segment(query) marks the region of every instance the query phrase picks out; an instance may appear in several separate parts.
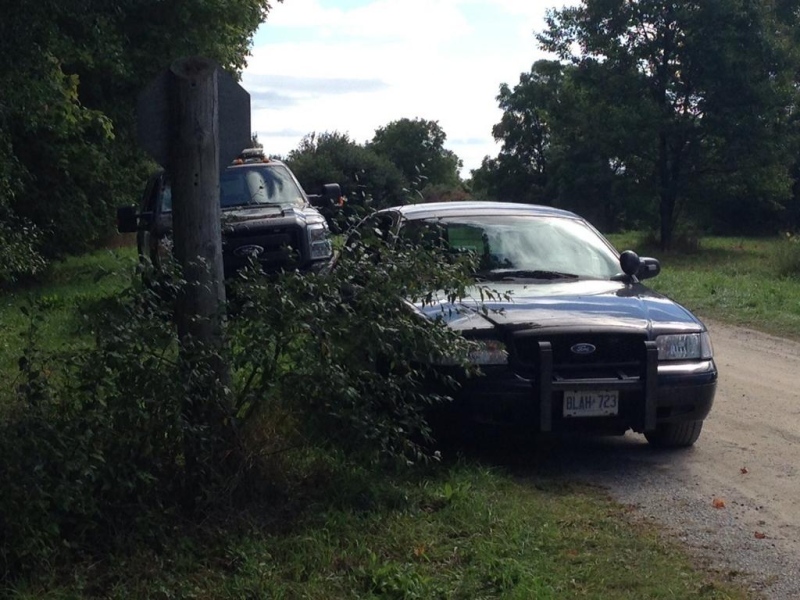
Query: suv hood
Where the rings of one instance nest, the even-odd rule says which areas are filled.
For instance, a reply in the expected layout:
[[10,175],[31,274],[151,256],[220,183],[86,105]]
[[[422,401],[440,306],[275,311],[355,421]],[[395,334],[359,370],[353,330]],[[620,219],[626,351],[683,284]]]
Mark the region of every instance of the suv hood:
[[309,207],[302,209],[277,205],[253,205],[245,207],[222,209],[222,223],[223,227],[247,228],[258,227],[262,224],[272,227],[276,226],[275,219],[281,219],[291,222],[311,224],[324,222],[324,218],[320,215],[316,209]]
[[430,318],[442,318],[453,328],[463,332],[473,331],[478,332],[497,328],[513,330],[556,328],[579,328],[583,330],[622,329],[647,332],[651,336],[666,332],[695,332],[705,330],[705,326],[684,307],[642,285],[602,280],[579,280],[537,283],[497,282],[470,288],[468,296],[456,303],[451,303],[442,298],[424,306],[420,303],[415,304],[415,308]]

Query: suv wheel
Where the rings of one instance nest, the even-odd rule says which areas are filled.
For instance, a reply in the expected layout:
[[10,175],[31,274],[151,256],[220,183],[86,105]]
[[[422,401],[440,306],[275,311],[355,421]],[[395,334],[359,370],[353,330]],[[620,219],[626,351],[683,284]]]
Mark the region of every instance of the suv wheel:
[[703,420],[678,423],[671,423],[658,425],[656,431],[645,432],[645,437],[651,446],[661,448],[667,448],[690,447],[697,441],[702,430]]

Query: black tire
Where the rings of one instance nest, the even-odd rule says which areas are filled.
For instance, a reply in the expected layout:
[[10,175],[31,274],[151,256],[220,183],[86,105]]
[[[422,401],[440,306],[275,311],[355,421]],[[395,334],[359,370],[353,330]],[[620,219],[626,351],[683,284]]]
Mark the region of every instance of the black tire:
[[656,430],[644,433],[645,437],[651,446],[661,448],[672,448],[691,447],[697,440],[702,430],[703,420],[664,424],[658,425]]

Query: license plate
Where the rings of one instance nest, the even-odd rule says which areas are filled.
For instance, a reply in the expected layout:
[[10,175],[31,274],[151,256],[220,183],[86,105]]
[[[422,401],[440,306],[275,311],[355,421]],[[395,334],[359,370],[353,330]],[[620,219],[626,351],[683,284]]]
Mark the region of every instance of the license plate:
[[564,392],[563,401],[563,417],[589,417],[612,416],[618,414],[619,398],[619,394],[617,390],[595,391],[568,390]]

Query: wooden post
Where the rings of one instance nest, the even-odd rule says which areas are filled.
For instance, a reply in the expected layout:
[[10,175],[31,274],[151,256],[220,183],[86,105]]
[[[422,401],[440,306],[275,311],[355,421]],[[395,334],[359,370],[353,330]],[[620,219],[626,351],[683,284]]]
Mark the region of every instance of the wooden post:
[[[172,130],[170,149],[170,172],[173,194],[173,229],[175,254],[187,283],[178,311],[178,332],[182,341],[189,339],[211,348],[220,348],[222,344],[225,294],[221,242],[221,218],[219,200],[218,96],[216,64],[208,59],[193,57],[177,61],[171,66],[170,119]],[[227,380],[227,373],[220,364],[220,379]]]
[[[170,68],[169,87],[170,108],[169,173],[171,177],[174,250],[186,283],[179,298],[176,314],[178,333],[181,343],[181,359],[189,385],[185,392],[183,415],[189,424],[221,425],[227,416],[219,401],[229,380],[229,368],[222,356],[225,294],[221,245],[221,219],[219,200],[219,172],[218,97],[216,65],[208,59],[193,57],[176,61]],[[194,510],[197,498],[201,496],[203,462],[200,457],[218,454],[221,449],[208,447],[209,443],[216,445],[223,441],[213,437],[205,441],[190,432],[184,439],[185,480],[184,503],[187,510]]]

